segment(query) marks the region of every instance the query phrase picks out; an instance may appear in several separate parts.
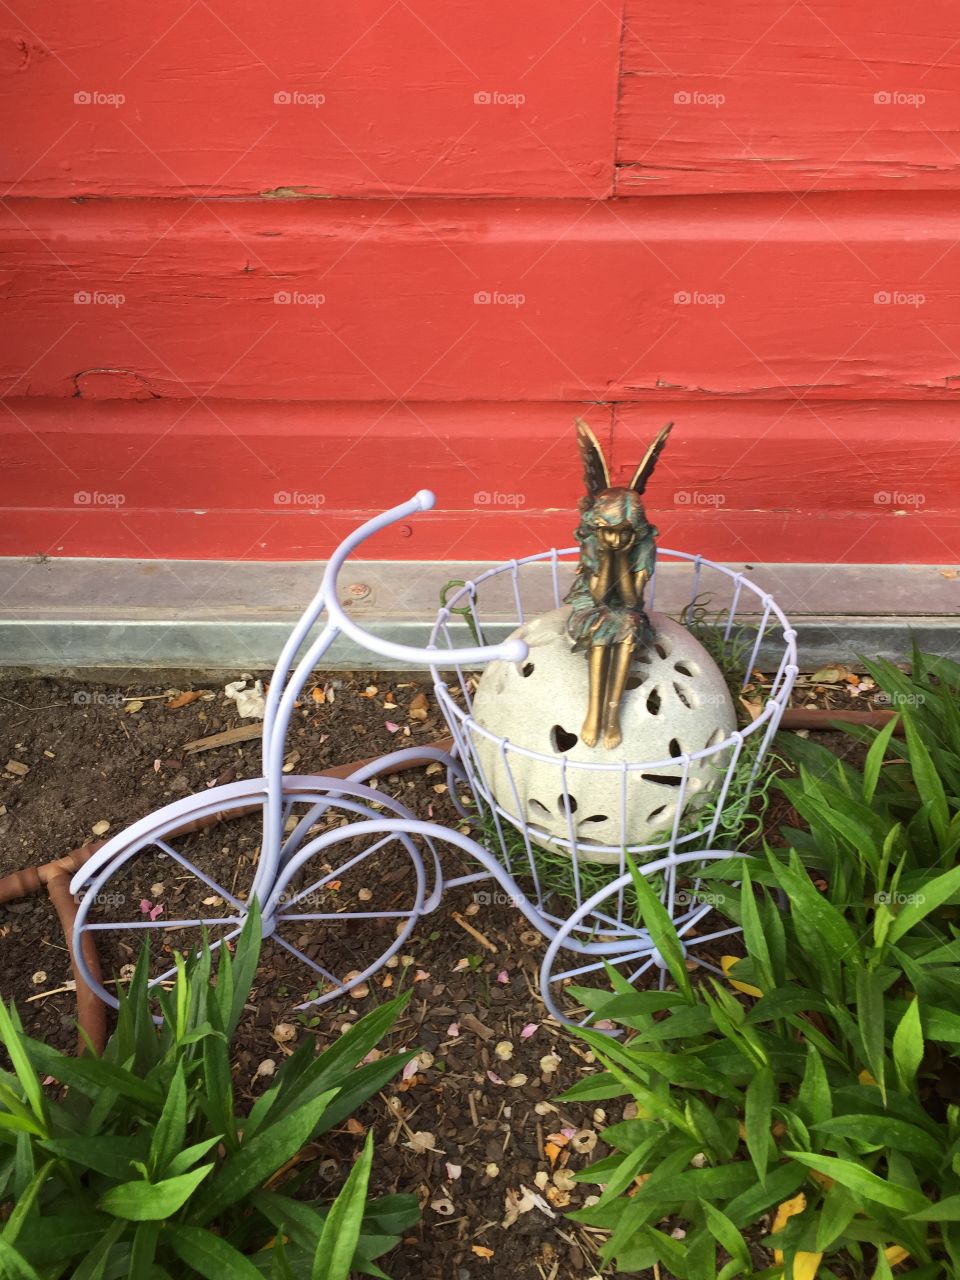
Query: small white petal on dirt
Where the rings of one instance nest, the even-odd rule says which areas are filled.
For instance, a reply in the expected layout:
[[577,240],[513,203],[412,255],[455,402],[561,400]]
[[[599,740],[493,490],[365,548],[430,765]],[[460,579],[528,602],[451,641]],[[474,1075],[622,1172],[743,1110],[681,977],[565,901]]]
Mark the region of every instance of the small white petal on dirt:
[[459,1023],[454,1022],[449,1025],[446,1033],[447,1037],[454,1038],[459,1037],[460,1033],[460,1028]]
[[527,1075],[522,1073],[516,1073],[507,1080],[508,1087],[520,1088],[527,1084],[529,1079]]
[[561,1059],[556,1053],[552,1053],[543,1056],[540,1060],[539,1064],[541,1072],[545,1075],[550,1075],[555,1073],[561,1064]]
[[423,970],[418,968],[415,973],[413,979],[414,982],[419,982],[429,980],[430,976],[429,972]]
[[373,892],[368,888],[361,888],[358,892],[358,899],[363,902],[370,901],[373,897]]
[[461,1178],[462,1171],[462,1166],[447,1162],[445,1165],[448,1180],[455,1181]]
[[454,972],[462,972],[470,967],[470,960],[466,956],[457,961],[452,970]]
[[615,1023],[608,1019],[601,1019],[591,1025],[595,1030],[610,1031],[615,1030]]
[[520,1032],[520,1038],[525,1040],[531,1037],[539,1029],[537,1024],[533,1023],[529,1023],[524,1026]]
[[499,1166],[493,1162],[485,1164],[484,1172],[487,1177],[494,1178],[498,1176],[500,1172]]
[[435,1144],[435,1135],[428,1131],[416,1131],[404,1145],[418,1154],[428,1151],[432,1151],[436,1149]]
[[160,882],[157,882],[151,885],[150,890],[153,897],[158,897],[163,894],[165,887],[164,883]]
[[706,1166],[707,1162],[706,1154],[701,1152],[694,1155],[690,1161],[690,1165],[695,1168],[702,1168]]
[[276,1068],[276,1061],[270,1057],[260,1062],[255,1073],[255,1077],[271,1077],[275,1074]]
[[545,1116],[553,1112],[557,1112],[559,1108],[554,1104],[546,1101],[542,1101],[535,1104],[534,1109],[535,1113],[541,1116]]
[[397,724],[390,721],[386,721],[384,726],[388,732],[392,734],[398,732],[401,727]]
[[141,699],[133,699],[124,705],[124,712],[127,714],[135,714],[143,709],[144,703]]
[[110,828],[110,822],[106,820],[100,820],[93,824],[91,830],[94,835],[100,836],[105,835]]
[[32,981],[34,985],[41,985],[47,981],[47,973],[41,969],[32,974]]
[[222,898],[216,895],[212,895],[202,900],[203,905],[210,906],[219,906],[223,905],[224,901]]
[[430,1201],[430,1208],[443,1216],[448,1216],[454,1213],[455,1209],[452,1201],[447,1197],[437,1197]]
[[135,972],[135,965],[128,963],[123,965],[122,965],[119,971],[119,976],[122,981],[131,981]]
[[567,1169],[557,1169],[553,1175],[553,1184],[563,1191],[570,1191],[576,1186],[576,1182],[572,1174]]
[[296,1029],[292,1024],[281,1022],[274,1027],[272,1034],[278,1044],[283,1044],[287,1043],[295,1038],[297,1033]]
[[505,1040],[501,1040],[495,1047],[494,1051],[497,1057],[502,1061],[507,1061],[513,1056],[514,1048],[512,1042]]
[[491,1070],[487,1070],[486,1074],[491,1083],[501,1085],[505,1083],[501,1077]]
[[162,762],[160,758],[155,758],[153,762],[153,768],[156,773],[160,773],[162,766]]
[[546,1189],[550,1181],[550,1176],[545,1170],[540,1170],[535,1174],[534,1181],[537,1188],[542,1191]]

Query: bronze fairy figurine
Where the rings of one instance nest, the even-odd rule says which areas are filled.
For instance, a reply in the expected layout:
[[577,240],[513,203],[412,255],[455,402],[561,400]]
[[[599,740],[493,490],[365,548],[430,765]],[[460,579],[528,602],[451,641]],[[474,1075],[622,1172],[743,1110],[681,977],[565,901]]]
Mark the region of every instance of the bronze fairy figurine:
[[575,651],[586,650],[589,664],[589,703],[580,738],[589,746],[596,746],[602,731],[604,748],[614,748],[621,743],[620,706],[628,677],[632,652],[653,643],[654,631],[643,606],[644,591],[655,565],[657,529],[648,521],[640,500],[673,424],[668,422],[648,449],[628,487],[610,487],[609,471],[600,445],[587,423],[577,420],[576,428],[587,493],[579,500],[580,524],[575,534],[581,549],[575,580],[564,601],[572,606],[566,629]]

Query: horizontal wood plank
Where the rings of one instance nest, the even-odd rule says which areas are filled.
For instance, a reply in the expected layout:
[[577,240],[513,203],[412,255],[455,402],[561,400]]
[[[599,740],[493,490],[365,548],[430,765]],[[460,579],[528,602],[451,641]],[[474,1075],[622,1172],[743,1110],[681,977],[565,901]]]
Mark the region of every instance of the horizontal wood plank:
[[897,1],[743,0],[728,6],[708,0],[627,0],[618,136],[618,192],[622,194],[855,190],[956,189],[960,182],[960,121],[955,107],[960,48],[956,40],[956,8],[947,0],[912,6]]
[[230,0],[179,0],[152,6],[101,0],[93,7],[78,0],[60,1],[28,6],[22,20],[6,9],[0,60],[0,108],[7,126],[1,175],[7,194],[54,196],[269,196],[275,198],[425,194],[603,196],[611,191],[621,15],[615,6],[568,0],[486,0],[419,0],[414,4],[359,0],[334,5],[288,0],[281,7]]
[[0,355],[3,394],[106,398],[214,396],[219,399],[601,401],[727,396],[793,399],[955,399],[960,372],[960,208],[948,192],[885,196],[745,197],[603,202],[424,201],[405,208],[344,200],[268,206],[261,203],[91,202],[19,201],[0,212],[0,244],[9,336]]
[[576,415],[586,415],[609,453],[614,481],[625,482],[654,432],[669,418],[677,424],[646,496],[664,545],[730,560],[947,564],[960,562],[960,452],[952,409],[936,403],[796,403],[724,400],[609,407],[562,404],[284,404],[92,401],[23,398],[4,402],[0,425],[0,528],[0,553],[268,560],[324,557],[353,525],[426,485],[438,494],[436,511],[379,536],[366,553],[376,558],[425,559],[508,558],[571,542],[581,481],[572,427]]

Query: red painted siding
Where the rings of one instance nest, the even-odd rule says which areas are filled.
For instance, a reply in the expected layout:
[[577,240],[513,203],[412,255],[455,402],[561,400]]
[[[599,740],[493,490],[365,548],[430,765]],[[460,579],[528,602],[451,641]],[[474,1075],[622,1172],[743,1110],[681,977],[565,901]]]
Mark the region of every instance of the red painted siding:
[[678,424],[648,499],[666,544],[732,560],[960,561],[958,133],[952,102],[958,59],[945,0],[914,12],[892,4],[686,3],[583,6],[578,0],[357,4],[332,10],[295,0],[281,14],[253,1],[150,8],[44,0],[0,29],[0,97],[12,125],[1,155],[0,264],[9,337],[0,354],[0,553],[228,558],[321,557],[356,520],[426,484],[439,492],[438,510],[369,550],[402,558],[499,558],[569,541],[578,486],[571,420],[586,413],[624,471],[667,417]]

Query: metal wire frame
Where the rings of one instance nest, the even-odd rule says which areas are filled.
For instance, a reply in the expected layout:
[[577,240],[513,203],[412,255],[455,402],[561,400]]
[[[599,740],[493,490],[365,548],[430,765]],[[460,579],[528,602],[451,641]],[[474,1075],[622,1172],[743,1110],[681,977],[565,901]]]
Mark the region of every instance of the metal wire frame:
[[[557,914],[547,907],[525,825],[523,832],[535,893],[528,896],[516,879],[501,821],[510,818],[493,802],[472,746],[471,732],[483,732],[469,714],[462,716],[438,676],[438,661],[452,662],[470,708],[464,672],[493,660],[524,662],[528,648],[521,640],[453,649],[446,624],[464,592],[476,616],[476,586],[499,573],[510,572],[519,620],[524,616],[518,578],[520,565],[546,559],[551,563],[555,599],[559,601],[558,563],[571,552],[552,551],[495,569],[469,584],[439,614],[428,647],[421,649],[396,644],[365,632],[341,609],[337,574],[352,551],[379,530],[434,506],[434,496],[426,490],[357,528],[333,553],[318,591],[285,643],[270,684],[264,715],[262,776],[179,799],[115,836],[74,876],[70,890],[80,897],[74,938],[77,961],[86,980],[110,1003],[117,1004],[114,994],[92,979],[79,944],[84,932],[97,933],[219,927],[225,931],[214,947],[237,936],[253,899],[260,905],[264,931],[320,976],[330,989],[299,1007],[332,1001],[372,975],[403,946],[420,917],[438,907],[444,887],[438,845],[454,846],[480,864],[477,872],[446,879],[447,887],[493,879],[550,944],[542,975],[544,1000],[553,1014],[566,1022],[552,989],[571,975],[551,976],[555,957],[562,948],[588,960],[581,973],[608,962],[630,965],[640,959],[639,973],[659,961],[647,932],[624,918],[624,879],[613,874],[610,886],[581,901],[573,913]],[[312,671],[341,633],[376,654],[411,666],[429,666],[456,743],[453,754],[419,747],[390,753],[343,781],[283,775],[285,740],[295,705]],[[135,857],[155,848],[221,897],[228,911],[187,919],[93,920],[90,912],[109,884]],[[469,837],[435,823],[419,821],[403,804],[364,783],[415,757],[427,755],[446,765],[451,797],[462,813],[455,784],[467,783],[477,802],[489,804],[500,839],[498,849],[490,850]],[[261,810],[263,836],[256,870],[245,900],[226,890],[170,842],[188,822],[215,814]],[[364,862],[394,842],[398,843],[411,867],[410,901],[402,911],[297,911],[339,874]],[[342,980],[279,935],[278,927],[291,922],[314,923],[396,919],[400,927],[391,945],[348,981]],[[676,871],[733,855],[733,850],[682,850],[675,826],[668,855],[644,867],[645,874],[666,870],[665,900],[680,929],[690,931],[706,912],[702,906],[675,912]],[[792,681],[793,635],[772,599],[764,597],[773,611],[784,624],[786,647],[775,685],[778,693],[757,723],[713,750],[733,746],[737,758],[747,734],[766,724],[764,748],[774,732],[783,700],[779,696]],[[305,887],[294,887],[297,876],[343,841],[372,841],[338,867],[325,870]],[[349,823],[310,838],[315,826],[332,807],[349,815]],[[310,806],[284,839],[285,827],[297,803]],[[663,552],[694,561],[696,583],[705,560]],[[565,789],[568,768],[580,767],[564,761],[559,767]],[[172,976],[172,967],[151,979],[154,984]],[[310,642],[310,632],[323,617],[322,631]],[[686,773],[699,752],[683,762]],[[571,825],[570,846],[575,850],[575,832]],[[612,893],[615,904],[602,910]]]

